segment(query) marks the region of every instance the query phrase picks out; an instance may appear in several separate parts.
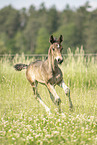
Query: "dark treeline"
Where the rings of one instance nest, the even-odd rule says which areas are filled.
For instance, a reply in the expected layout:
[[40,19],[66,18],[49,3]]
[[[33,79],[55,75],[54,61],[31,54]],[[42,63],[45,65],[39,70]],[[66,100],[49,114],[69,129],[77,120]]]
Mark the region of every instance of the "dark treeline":
[[39,9],[37,9],[32,5],[28,8],[30,9],[23,8],[20,10],[18,10],[14,8],[10,5],[1,9],[0,12],[0,54],[11,53],[16,54],[14,53],[18,53],[20,54],[23,52],[28,54],[39,53],[47,53],[47,52],[49,45],[49,38],[52,33],[55,37],[59,37],[60,34],[62,34],[64,38],[63,46],[64,48],[63,53],[67,53],[67,48],[70,47],[73,52],[75,51],[76,47],[80,47],[82,44],[86,53],[97,53],[97,9],[91,12],[87,10],[89,8],[89,4],[88,2],[83,6],[82,6],[75,10],[72,10],[69,6],[69,5],[66,6],[63,11],[58,11],[55,6],[52,6],[49,10],[45,7],[44,3],[41,4]]

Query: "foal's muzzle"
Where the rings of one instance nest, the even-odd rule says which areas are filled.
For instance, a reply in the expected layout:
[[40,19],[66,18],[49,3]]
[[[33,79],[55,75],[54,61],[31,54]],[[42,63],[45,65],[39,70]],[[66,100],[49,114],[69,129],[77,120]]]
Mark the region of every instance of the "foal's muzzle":
[[58,59],[58,64],[61,64],[63,61],[63,59]]

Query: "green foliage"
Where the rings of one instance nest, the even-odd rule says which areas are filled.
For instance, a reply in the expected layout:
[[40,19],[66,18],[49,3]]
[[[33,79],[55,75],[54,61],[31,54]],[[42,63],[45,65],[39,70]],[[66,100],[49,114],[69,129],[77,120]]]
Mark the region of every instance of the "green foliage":
[[[87,38],[86,41],[86,52],[93,53],[93,52],[96,53],[97,51],[97,40],[96,42],[97,34],[97,25],[95,25],[97,22],[97,16],[96,18],[97,14],[97,11],[94,11],[90,17],[89,16],[88,29],[86,29],[86,33],[85,33],[87,37],[85,38]],[[93,17],[95,18],[92,18]]]
[[49,33],[51,34],[57,30],[58,28],[58,19],[59,19],[57,10],[56,10],[55,6],[54,6],[50,8],[47,14],[46,24],[45,24]]
[[64,25],[60,27],[56,33],[53,34],[58,38],[60,35],[61,33],[63,36],[63,43],[62,43],[64,50],[63,48],[63,53],[67,53],[68,46],[69,47],[73,49],[75,46],[76,45],[77,47],[78,44],[77,43],[76,30],[75,24],[66,24],[68,25]]
[[42,53],[47,53],[48,52],[49,44],[49,40],[48,42],[49,38],[49,35],[46,29],[44,28],[40,28],[38,34],[37,41],[37,45],[35,53],[39,54],[38,53],[44,54]]
[[34,20],[31,16],[31,18],[29,18],[26,28],[24,30],[24,36],[26,43],[26,51],[27,53],[31,53],[35,52],[36,43],[36,39],[39,28],[40,23],[39,23],[37,19],[34,18]]
[[0,36],[0,54],[9,53],[11,52],[9,51],[8,50],[6,46],[7,39],[8,39],[5,33],[1,33]]
[[[63,11],[58,11],[55,6],[50,7],[48,10],[43,2],[37,10],[32,4],[28,9],[24,8],[20,10],[17,10],[10,5],[0,10],[0,52],[1,54],[8,53],[23,53],[21,52],[28,53],[47,53],[47,48],[49,47],[48,42],[49,44],[49,38],[51,34],[55,34],[55,36],[60,37],[58,36],[62,34],[64,37],[63,47],[65,48],[63,53],[67,53],[67,50],[69,46],[71,48],[73,52],[75,51],[76,47],[80,47],[82,44],[84,47],[84,49],[86,53],[97,53],[97,40],[96,42],[97,34],[97,10],[96,10],[89,12],[88,9],[90,7],[89,2],[86,2],[84,6],[82,6],[75,10],[71,9],[69,5],[66,5],[66,6]],[[46,39],[45,43],[41,42],[41,44],[46,44],[43,46],[40,45],[40,38],[43,42],[44,35]],[[5,40],[2,40],[2,36],[4,33]],[[44,27],[44,33],[41,32],[41,37],[40,32]],[[48,41],[47,42],[47,37],[48,37]]]
[[3,8],[0,12],[0,30],[1,32],[5,32],[9,37],[9,38],[14,36],[14,35],[17,30],[17,28],[18,30],[20,25],[19,24],[19,12],[10,6]]
[[65,94],[61,88],[57,87],[56,86],[56,90],[62,101],[62,105],[61,106],[63,111],[65,115],[64,116],[60,115],[57,111],[57,106],[54,105],[51,100],[48,91],[45,86],[38,84],[38,90],[41,97],[47,106],[50,107],[52,114],[48,115],[45,111],[43,107],[34,97],[30,84],[27,80],[25,74],[25,70],[20,72],[15,71],[13,67],[14,63],[27,63],[27,64],[31,62],[31,60],[25,59],[24,55],[20,56],[16,55],[14,59],[10,61],[10,57],[1,59],[0,64],[0,143],[9,145],[14,144],[36,144],[34,145],[43,144],[52,144],[50,145],[61,144],[73,145],[82,144],[92,144],[97,145],[97,138],[96,140],[97,133],[97,79],[96,81],[97,75],[97,60],[93,57],[89,56],[87,59],[81,56],[84,52],[81,48],[81,50],[77,49],[76,54],[80,54],[80,56],[74,57],[70,49],[68,51],[68,57],[64,57],[64,63],[60,66],[63,72],[64,76],[64,80],[66,84],[70,87],[71,92],[71,96],[74,106],[74,110],[70,112],[68,105],[68,98],[66,98]]
[[15,39],[15,48],[16,46],[15,50],[14,48],[12,49],[13,53],[15,52],[16,53],[20,53],[18,52],[23,53],[23,52],[26,53],[26,47],[25,49],[26,45],[25,38],[23,34],[23,32],[18,31],[16,35],[15,36],[14,41]]

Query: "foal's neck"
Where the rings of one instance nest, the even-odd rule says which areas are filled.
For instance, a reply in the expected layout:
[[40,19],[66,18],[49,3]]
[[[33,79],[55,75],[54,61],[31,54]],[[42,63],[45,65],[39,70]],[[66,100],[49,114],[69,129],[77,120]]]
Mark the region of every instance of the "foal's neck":
[[58,67],[56,60],[54,60],[54,58],[52,54],[50,53],[48,53],[48,66],[49,68],[48,69],[54,72],[56,67]]

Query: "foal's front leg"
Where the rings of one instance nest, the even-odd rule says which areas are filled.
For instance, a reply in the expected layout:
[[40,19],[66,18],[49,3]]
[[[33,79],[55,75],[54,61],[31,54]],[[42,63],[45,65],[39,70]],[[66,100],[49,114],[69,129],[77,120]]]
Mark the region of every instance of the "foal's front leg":
[[62,80],[60,84],[59,83],[60,88],[61,86],[65,92],[66,96],[68,96],[70,105],[69,105],[71,110],[72,107],[73,109],[73,105],[70,97],[70,91],[69,87],[67,87],[63,80]]
[[51,98],[54,103],[54,104],[58,106],[59,112],[61,112],[61,100],[59,96],[57,94],[55,90],[54,86],[50,85],[52,84],[47,84],[47,87],[49,91],[50,95]]

